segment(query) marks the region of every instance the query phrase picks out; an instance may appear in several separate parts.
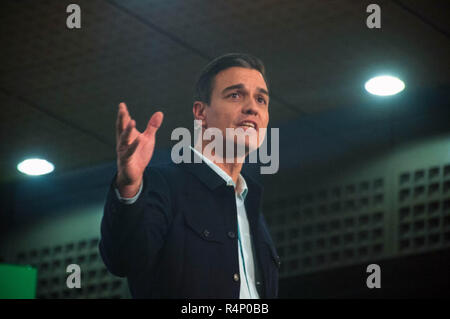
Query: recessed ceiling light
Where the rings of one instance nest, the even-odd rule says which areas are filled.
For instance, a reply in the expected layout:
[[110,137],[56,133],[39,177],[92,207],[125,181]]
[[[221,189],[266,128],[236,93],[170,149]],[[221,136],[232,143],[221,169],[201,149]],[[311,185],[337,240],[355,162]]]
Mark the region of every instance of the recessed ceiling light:
[[28,159],[23,161],[17,165],[17,169],[21,172],[28,175],[32,175],[34,176],[47,174],[53,171],[54,169],[54,165],[46,160],[35,158],[31,159]]
[[384,96],[394,95],[402,91],[406,87],[403,81],[396,77],[384,75],[385,76],[378,76],[371,79],[365,83],[365,89],[370,93],[375,95]]

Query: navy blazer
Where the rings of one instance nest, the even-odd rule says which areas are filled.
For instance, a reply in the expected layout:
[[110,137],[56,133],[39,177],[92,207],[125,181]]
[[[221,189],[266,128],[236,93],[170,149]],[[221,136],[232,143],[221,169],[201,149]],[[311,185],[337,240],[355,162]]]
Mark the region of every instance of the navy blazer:
[[[101,239],[99,245],[100,252],[105,265],[112,274],[122,277],[127,277],[131,293],[134,298],[239,298],[240,284],[239,272],[237,226],[237,214],[234,188],[226,185],[225,181],[203,162],[190,164],[184,163],[148,167],[144,174],[143,190],[136,202],[130,205],[120,203],[114,191],[114,179],[108,193],[101,225]],[[252,239],[258,292],[261,298],[276,298],[278,293],[278,274],[280,261],[261,211],[261,200],[262,188],[248,176],[243,175],[248,185],[248,192],[245,203]]]

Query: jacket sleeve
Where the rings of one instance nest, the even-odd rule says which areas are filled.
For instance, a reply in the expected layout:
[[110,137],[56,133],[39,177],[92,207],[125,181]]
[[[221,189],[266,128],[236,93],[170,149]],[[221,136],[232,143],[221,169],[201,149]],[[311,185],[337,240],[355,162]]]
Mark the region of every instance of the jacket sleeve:
[[111,273],[121,277],[125,277],[132,273],[140,272],[153,265],[164,242],[172,218],[171,213],[169,188],[166,180],[157,168],[150,168],[144,172],[142,193],[133,204],[122,203],[117,197],[115,190],[115,176],[108,192],[101,224],[101,237],[99,245],[100,254],[106,266]]

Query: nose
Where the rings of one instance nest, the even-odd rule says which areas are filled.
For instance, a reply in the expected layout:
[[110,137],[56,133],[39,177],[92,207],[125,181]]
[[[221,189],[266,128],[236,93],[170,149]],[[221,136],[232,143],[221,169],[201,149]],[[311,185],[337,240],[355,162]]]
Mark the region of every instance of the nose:
[[250,115],[257,115],[258,113],[258,107],[256,103],[257,102],[252,99],[250,99],[243,105],[242,112],[242,113]]

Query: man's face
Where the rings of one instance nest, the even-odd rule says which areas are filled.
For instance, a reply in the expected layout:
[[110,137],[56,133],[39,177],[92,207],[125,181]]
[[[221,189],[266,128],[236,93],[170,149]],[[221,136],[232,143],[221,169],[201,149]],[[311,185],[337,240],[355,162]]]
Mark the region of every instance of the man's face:
[[257,138],[245,138],[245,142],[246,149],[255,150],[261,145],[264,138],[265,133],[261,133],[259,129],[266,129],[268,124],[269,118],[268,108],[269,102],[268,90],[264,79],[261,73],[257,70],[240,67],[232,67],[218,73],[214,80],[211,95],[210,105],[205,108],[205,120],[206,128],[215,127],[221,130],[225,138],[226,132],[226,128],[230,128],[234,129],[241,128],[248,134]]

